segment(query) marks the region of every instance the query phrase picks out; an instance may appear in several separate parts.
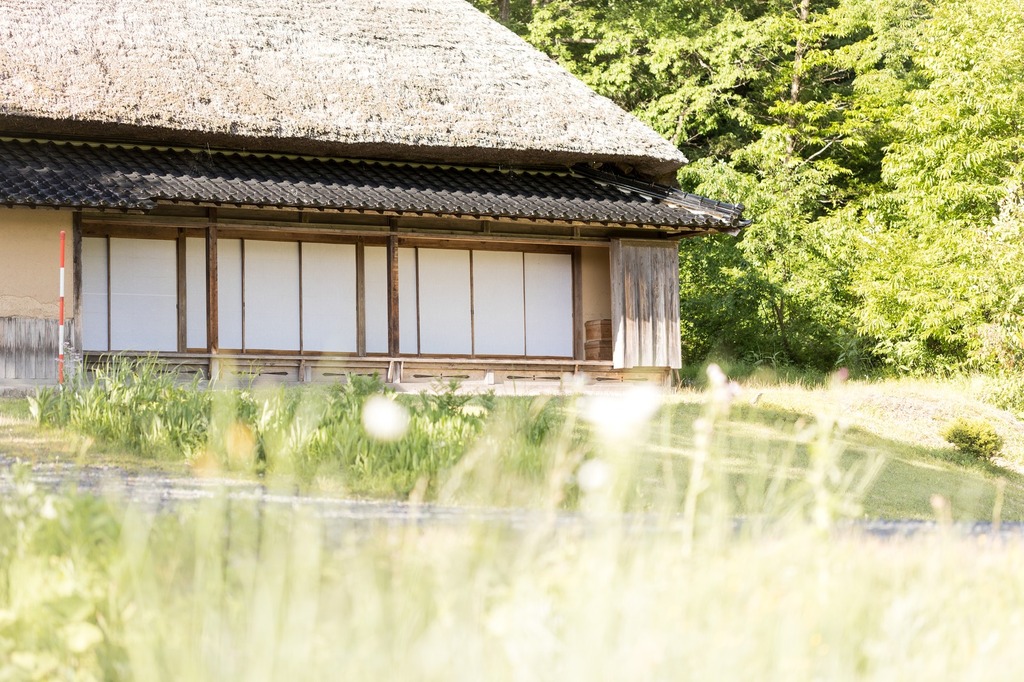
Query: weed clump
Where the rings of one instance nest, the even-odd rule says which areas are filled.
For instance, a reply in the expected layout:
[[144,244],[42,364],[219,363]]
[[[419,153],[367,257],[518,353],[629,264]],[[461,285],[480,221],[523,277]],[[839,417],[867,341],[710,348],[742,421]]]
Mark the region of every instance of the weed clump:
[[[146,457],[182,458],[197,470],[208,473],[223,471],[283,475],[305,485],[329,477],[344,481],[350,492],[405,497],[422,481],[429,483],[428,496],[434,495],[438,483],[484,435],[490,437],[503,472],[533,482],[542,478],[547,465],[547,442],[558,435],[564,422],[561,403],[511,399],[499,405],[493,395],[462,394],[457,383],[437,384],[432,391],[413,396],[395,394],[376,377],[350,376],[347,381],[320,388],[218,388],[202,384],[197,377],[187,380],[154,359],[137,360],[115,356],[93,370],[92,377],[80,376],[63,388],[42,388],[29,402],[29,410],[39,425],[69,428],[114,447]],[[485,428],[495,412],[501,425],[511,425],[498,439]]]
[[942,434],[943,438],[964,453],[983,460],[988,460],[1000,453],[1003,445],[1003,440],[988,421],[981,419],[973,419],[957,418],[943,429]]

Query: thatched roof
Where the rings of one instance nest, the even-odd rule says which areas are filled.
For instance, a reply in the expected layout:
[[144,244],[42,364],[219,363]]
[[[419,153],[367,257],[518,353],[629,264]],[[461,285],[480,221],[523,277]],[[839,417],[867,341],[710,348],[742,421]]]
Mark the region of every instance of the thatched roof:
[[461,0],[0,0],[0,131],[41,136],[59,135],[328,155],[510,165],[566,165],[594,161],[630,166],[649,178],[672,172],[686,161],[679,151],[634,117],[593,92],[544,55]]

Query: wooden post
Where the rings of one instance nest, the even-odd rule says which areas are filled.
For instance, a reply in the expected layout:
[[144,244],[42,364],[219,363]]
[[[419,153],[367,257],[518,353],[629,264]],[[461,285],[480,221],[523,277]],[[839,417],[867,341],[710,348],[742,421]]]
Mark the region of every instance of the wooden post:
[[613,344],[613,368],[618,369],[626,367],[625,360],[625,347],[626,341],[625,314],[624,270],[622,254],[622,245],[620,240],[613,239],[610,248],[611,307]]
[[216,219],[216,209],[209,209],[208,222],[206,230],[206,287],[207,331],[207,351],[211,355],[209,369],[209,379],[216,379],[219,373],[219,368],[216,361],[212,356],[216,355],[219,349],[219,307],[218,284],[218,239]]
[[582,251],[581,247],[573,247],[571,255],[572,271],[572,318],[573,348],[574,358],[578,360],[585,360],[585,340],[583,310],[583,274]]
[[78,353],[82,353],[82,285],[82,243],[81,212],[77,211],[73,214],[72,241],[72,314],[74,322],[72,344]]
[[391,232],[388,238],[386,252],[388,268],[387,298],[388,302],[388,352],[390,357],[398,357],[400,350],[399,303],[399,276],[398,249],[397,228],[392,221]]
[[358,238],[356,245],[356,291],[357,355],[361,357],[366,356],[366,312],[365,289],[365,246],[363,238]]
[[[299,279],[298,286],[299,290],[298,305],[299,329],[299,352],[302,353],[304,349],[304,330],[303,299],[303,250],[302,248],[303,242],[299,241],[297,244],[299,271]],[[305,218],[304,214],[302,217]]]
[[186,275],[186,245],[185,232],[184,228],[179,228],[176,243],[177,299],[177,323],[178,339],[177,344],[179,352],[185,352],[187,348],[187,298]]
[[106,271],[105,275],[106,279],[106,316],[105,314],[106,326],[107,350],[113,350],[112,337],[112,302],[113,298],[111,284],[111,238],[109,235],[104,238],[106,253]]

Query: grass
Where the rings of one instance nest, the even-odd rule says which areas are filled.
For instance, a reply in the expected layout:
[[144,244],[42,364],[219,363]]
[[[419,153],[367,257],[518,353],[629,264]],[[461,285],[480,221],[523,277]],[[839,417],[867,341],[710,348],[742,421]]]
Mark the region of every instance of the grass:
[[[848,425],[834,433],[835,443],[841,450],[841,465],[847,468],[877,458],[881,459],[881,468],[862,498],[863,515],[870,518],[907,519],[934,519],[933,496],[938,495],[950,502],[953,516],[957,520],[990,520],[1002,479],[1005,483],[1002,513],[1006,520],[1024,520],[1024,478],[1016,470],[999,467],[983,461],[963,457],[948,445],[920,444],[900,438],[887,438],[859,426]],[[817,422],[807,414],[777,406],[762,397],[757,406],[739,404],[718,428],[716,450],[732,455],[722,460],[740,471],[757,471],[764,462],[786,462],[794,478],[799,479],[810,464],[809,432]],[[698,402],[680,404],[677,408],[676,429],[682,444],[693,443],[692,425],[703,409]]]
[[[631,395],[623,400],[599,396],[582,400],[470,397],[444,385],[421,397],[389,396],[409,417],[402,437],[384,441],[374,438],[360,419],[368,399],[385,395],[379,382],[366,381],[325,389],[207,391],[178,382],[145,363],[138,367],[114,366],[95,383],[64,394],[41,395],[32,408],[44,422],[66,425],[72,435],[53,436],[29,426],[25,402],[0,403],[0,414],[7,410],[7,450],[26,460],[47,449],[77,461],[94,461],[98,440],[101,463],[137,467],[152,461],[168,471],[244,475],[266,474],[271,484],[378,497],[418,497],[460,504],[537,505],[536,485],[553,465],[551,457],[564,457],[570,478],[581,463],[595,457],[616,460],[598,446],[617,437],[600,433],[600,424],[621,424],[638,404]],[[998,500],[1004,520],[1024,520],[1024,479],[1017,470],[1024,459],[1024,426],[1010,414],[972,398],[968,384],[911,381],[853,382],[838,387],[821,381],[806,387],[757,384],[754,379],[737,395],[729,395],[730,409],[718,418],[707,472],[726,493],[736,514],[763,505],[759,496],[773,480],[784,493],[813,469],[815,442],[824,428],[840,471],[879,470],[859,496],[859,515],[873,518],[934,519],[936,495],[948,502],[951,516],[958,520],[990,519]],[[632,457],[628,499],[632,509],[649,509],[666,495],[682,496],[688,482],[707,398],[703,392],[682,392],[660,409],[660,416],[630,435]],[[1007,444],[1005,457],[993,463],[961,455],[942,440],[942,426],[962,414],[984,417],[995,425]],[[471,462],[470,479],[488,479],[489,485],[452,487],[446,480],[460,477]],[[561,504],[573,507],[577,499],[576,487],[568,486]],[[445,489],[460,489],[459,496],[444,496]]]
[[0,510],[0,679],[492,680],[751,679],[760,680],[1019,679],[1021,664],[1024,544],[957,537],[953,531],[896,544],[831,534],[826,528],[799,523],[734,533],[713,520],[716,499],[702,497],[693,527],[667,518],[639,532],[614,511],[621,501],[605,497],[583,505],[589,524],[571,529],[538,521],[521,532],[487,524],[366,526],[333,536],[319,519],[297,510],[215,500],[159,514],[111,500],[39,491],[23,480]]
[[[707,395],[687,394],[660,410],[649,394],[599,396],[578,402],[512,401],[508,418],[488,420],[455,465],[438,477],[432,495],[442,502],[480,502],[579,509],[578,523],[566,525],[543,513],[516,527],[484,522],[334,525],[302,509],[222,498],[156,512],[112,498],[38,489],[18,466],[0,508],[0,679],[492,680],[751,679],[763,680],[1020,679],[1021,674],[1024,541],[960,536],[948,522],[966,479],[994,487],[992,470],[948,460],[948,450],[875,434],[860,413],[880,419],[861,398],[901,391],[900,386],[844,387],[829,399],[808,395],[816,420],[785,404],[787,389],[735,396],[720,382]],[[930,496],[945,481],[955,482],[938,533],[893,543],[835,530],[883,485],[885,500],[917,487]],[[467,404],[451,395],[407,408],[442,435]],[[272,415],[289,414],[269,393],[262,408],[267,465],[284,450],[282,434],[316,432],[273,425]],[[0,428],[17,430],[29,422],[27,402],[0,402]],[[819,409],[852,390],[866,392],[840,411],[847,424]],[[1017,480],[1007,475],[1005,509],[1018,509]],[[232,399],[223,409],[237,417],[240,403]],[[887,502],[914,510],[919,501]],[[417,483],[412,499],[432,490]],[[312,407],[299,400],[292,417]],[[903,428],[927,430],[923,421]]]

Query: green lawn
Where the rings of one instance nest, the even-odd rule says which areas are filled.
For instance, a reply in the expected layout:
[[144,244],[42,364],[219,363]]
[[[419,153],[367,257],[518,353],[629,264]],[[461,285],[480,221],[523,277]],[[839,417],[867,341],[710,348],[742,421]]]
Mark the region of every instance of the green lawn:
[[[1005,480],[1001,517],[1005,520],[1024,520],[1024,476],[1013,470],[963,458],[949,446],[914,443],[882,436],[853,425],[835,434],[833,444],[840,454],[838,468],[846,470],[879,457],[881,468],[868,487],[862,500],[863,516],[870,518],[909,519],[934,519],[933,496],[938,495],[949,501],[953,518],[960,520],[991,520],[996,502],[998,479]],[[720,460],[731,464],[733,471],[750,473],[770,463],[787,462],[792,468],[790,477],[797,481],[802,479],[810,461],[807,431],[813,431],[816,423],[812,416],[769,405],[740,405],[731,409],[728,420],[717,425],[713,448]],[[675,407],[674,423],[681,463],[685,466],[686,455],[693,442],[693,424],[703,409],[699,403],[684,403]],[[742,485],[738,472],[733,485]]]

